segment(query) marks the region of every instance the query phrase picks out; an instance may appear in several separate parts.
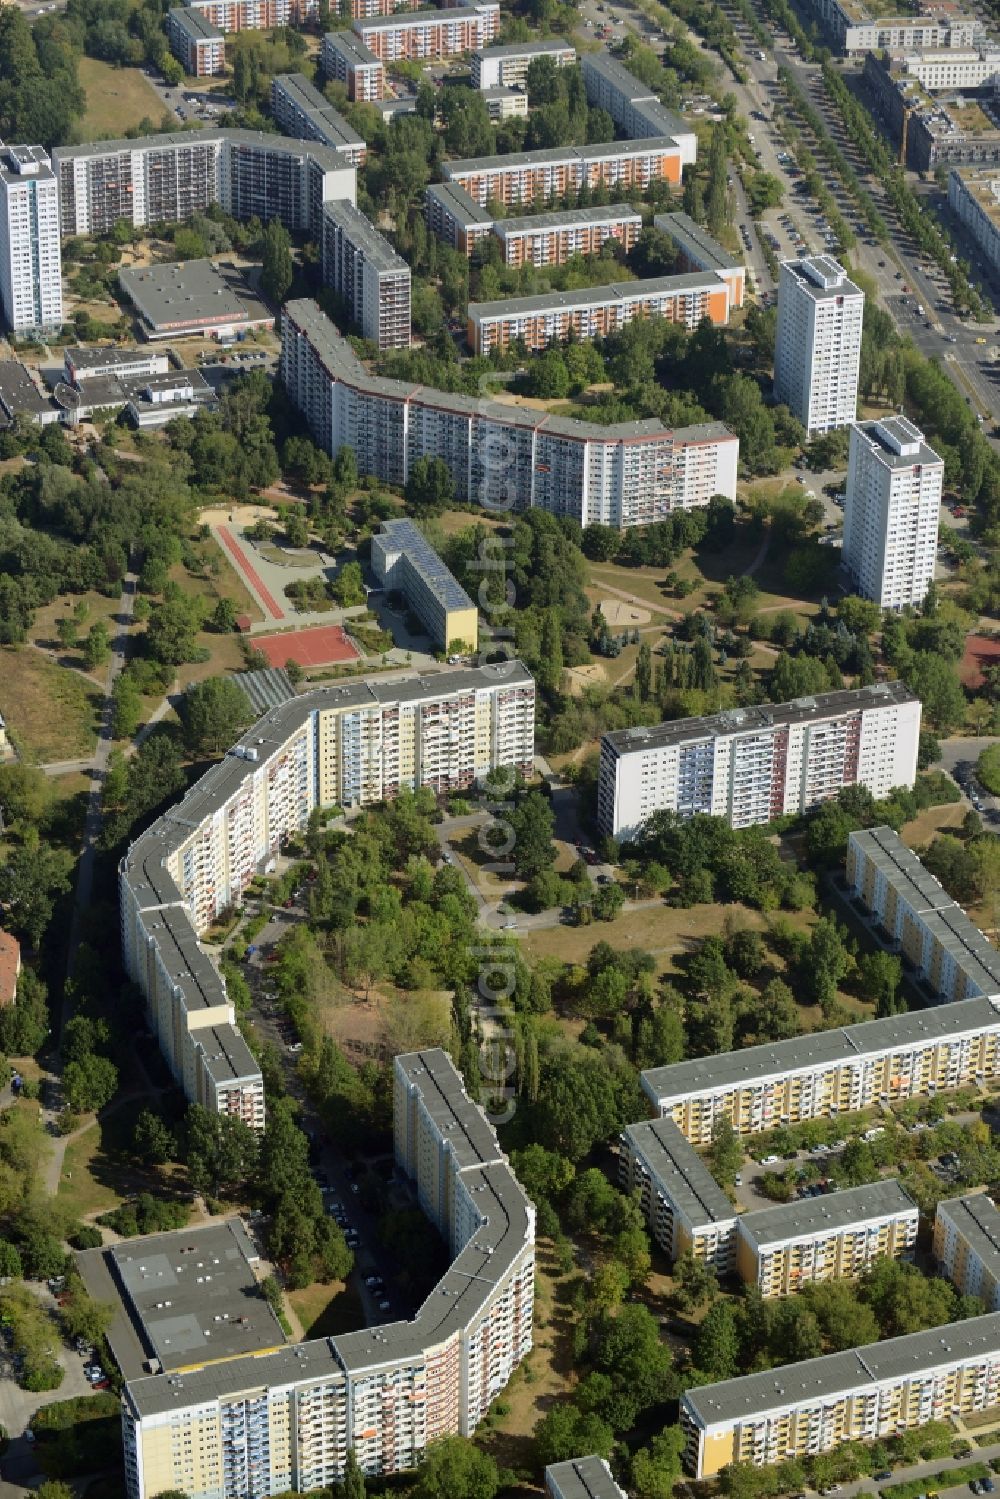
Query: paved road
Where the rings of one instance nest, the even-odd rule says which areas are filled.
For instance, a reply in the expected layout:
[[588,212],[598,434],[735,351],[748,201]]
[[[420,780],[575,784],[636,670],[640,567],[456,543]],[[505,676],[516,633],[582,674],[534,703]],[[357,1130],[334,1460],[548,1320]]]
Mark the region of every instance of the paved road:
[[[935,1477],[940,1474],[965,1466],[974,1461],[986,1461],[1000,1457],[1000,1441],[974,1448],[971,1457],[939,1459],[917,1463],[905,1468],[897,1469],[892,1483],[877,1485],[869,1478],[841,1486],[838,1491],[838,1499],[853,1499],[860,1495],[871,1495],[874,1491],[884,1489],[891,1493],[893,1487],[910,1480]],[[970,1494],[967,1484],[938,1488],[941,1499],[950,1499],[954,1496]]]
[[[90,1387],[83,1375],[83,1359],[61,1344],[58,1331],[53,1327],[53,1343],[57,1358],[66,1373],[58,1390],[37,1394],[20,1389],[5,1364],[0,1364],[0,1422],[12,1439],[0,1465],[0,1499],[21,1499],[28,1487],[36,1485],[41,1477],[36,1466],[33,1448],[23,1434],[31,1418],[37,1410],[53,1402],[90,1393]],[[54,1312],[56,1302],[45,1286],[35,1282],[26,1282],[27,1286],[50,1312]]]

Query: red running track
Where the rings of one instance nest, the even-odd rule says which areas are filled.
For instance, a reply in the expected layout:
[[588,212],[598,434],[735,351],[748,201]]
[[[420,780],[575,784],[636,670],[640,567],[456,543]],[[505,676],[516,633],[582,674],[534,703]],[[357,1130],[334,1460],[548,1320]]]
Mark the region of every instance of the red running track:
[[250,582],[255,593],[267,612],[274,620],[283,620],[286,614],[263,583],[258,574],[227,527],[220,525],[218,529],[221,540],[235,562],[238,568]]

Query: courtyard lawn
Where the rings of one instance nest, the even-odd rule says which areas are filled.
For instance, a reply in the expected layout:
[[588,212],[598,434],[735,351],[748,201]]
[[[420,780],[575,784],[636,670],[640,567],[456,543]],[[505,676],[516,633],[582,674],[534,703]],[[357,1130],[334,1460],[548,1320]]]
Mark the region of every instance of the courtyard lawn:
[[87,140],[104,135],[120,136],[147,117],[158,127],[165,111],[163,102],[141,70],[130,67],[120,68],[84,55],[78,62],[79,79],[86,92],[86,109],[80,125],[82,138]]

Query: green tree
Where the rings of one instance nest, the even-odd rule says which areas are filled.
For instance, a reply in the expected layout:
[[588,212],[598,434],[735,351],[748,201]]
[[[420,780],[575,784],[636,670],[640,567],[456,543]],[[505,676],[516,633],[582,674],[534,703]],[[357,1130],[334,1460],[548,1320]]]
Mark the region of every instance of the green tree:
[[500,1476],[494,1459],[462,1436],[450,1436],[429,1444],[414,1490],[415,1499],[494,1499],[500,1485]]
[[652,1436],[647,1447],[639,1448],[633,1455],[631,1460],[629,1492],[639,1499],[672,1499],[674,1485],[681,1475],[681,1460],[685,1445],[684,1432],[678,1427],[670,1427]]
[[0,870],[0,905],[6,909],[5,925],[16,935],[26,937],[31,945],[37,948],[51,920],[57,897],[69,890],[72,858],[68,851],[46,844],[28,844],[12,848]]
[[718,1294],[718,1280],[714,1269],[704,1258],[695,1256],[689,1248],[679,1256],[674,1266],[674,1298],[679,1309],[683,1311],[694,1311]]
[[351,561],[342,567],[333,584],[333,593],[339,605],[345,608],[364,603],[366,597],[361,567],[359,563]]
[[211,616],[212,627],[219,633],[230,633],[236,628],[237,613],[233,600],[223,595],[218,600]]
[[342,1499],[366,1499],[366,1486],[364,1476],[358,1464],[354,1449],[349,1448],[347,1455],[342,1486]]
[[573,1403],[563,1402],[552,1406],[535,1427],[534,1436],[537,1460],[541,1467],[569,1460],[582,1454],[593,1454],[606,1459],[611,1456],[615,1441],[613,1428],[596,1414],[583,1412]]
[[890,1016],[897,1012],[897,1003],[904,1011],[906,1006],[898,1000],[898,992],[902,979],[902,967],[900,958],[894,954],[880,950],[865,954],[858,960],[858,973],[860,989],[863,997],[876,1005],[877,1018]]
[[557,852],[553,840],[555,820],[550,803],[541,793],[533,791],[526,794],[509,816],[509,827],[514,840],[512,855],[516,872],[519,878],[529,880],[553,866]]
[[226,677],[210,677],[193,686],[185,693],[179,706],[186,747],[193,753],[217,752],[232,745],[254,718],[254,713],[246,693],[237,683]]
[[113,711],[113,732],[116,739],[131,740],[137,731],[142,714],[142,696],[133,678],[127,673],[120,673],[115,682],[112,693]]
[[86,670],[92,672],[107,661],[110,654],[110,639],[107,626],[104,621],[97,621],[91,627],[84,641],[83,653],[84,663]]
[[740,1371],[741,1355],[741,1336],[737,1309],[733,1302],[719,1300],[711,1306],[699,1327],[693,1354],[696,1367],[716,1381],[734,1377]]
[[276,216],[264,228],[261,244],[262,268],[261,273],[261,286],[265,296],[274,306],[279,307],[283,304],[291,287],[294,276],[290,234]]
[[63,1094],[70,1109],[75,1113],[98,1112],[108,1104],[116,1091],[118,1083],[118,1070],[108,1058],[91,1053],[66,1065],[63,1072]]
[[420,457],[411,466],[404,493],[408,505],[425,514],[438,514],[450,506],[454,499],[454,484],[450,470],[441,457]]
[[713,1172],[719,1182],[725,1186],[732,1186],[743,1162],[743,1150],[729,1119],[724,1116],[717,1119],[713,1126],[709,1156]]

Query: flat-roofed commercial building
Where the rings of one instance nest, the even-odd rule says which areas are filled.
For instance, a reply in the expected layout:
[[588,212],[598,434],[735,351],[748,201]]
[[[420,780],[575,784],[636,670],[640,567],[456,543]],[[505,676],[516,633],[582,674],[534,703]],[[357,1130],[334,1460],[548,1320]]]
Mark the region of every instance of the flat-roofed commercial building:
[[493,231],[495,221],[460,185],[450,182],[429,185],[425,192],[425,214],[429,230],[470,258],[476,249]]
[[735,497],[737,439],[717,423],[672,430],[653,420],[605,425],[585,423],[543,412],[369,375],[346,342],[312,301],[295,301],[285,305],[282,318],[282,377],[291,400],[306,417],[315,440],[331,455],[346,443],[354,449],[361,472],[404,486],[414,461],[425,456],[442,458],[451,472],[457,498],[507,511],[535,507],[575,518],[582,525],[598,523],[626,528],[665,518],[674,510],[708,502],[714,492]]
[[120,1296],[128,1306],[151,1364],[158,1365],[158,1372],[173,1374],[212,1363],[271,1352],[284,1347],[285,1338],[275,1314],[261,1291],[254,1269],[260,1258],[240,1219],[130,1239],[91,1253],[103,1259]]
[[778,315],[774,367],[774,390],[777,401],[785,403],[810,434],[829,431],[856,421],[864,294],[849,278],[841,265],[829,255],[818,255],[781,263],[778,296]]
[[224,33],[198,10],[181,6],[169,10],[166,20],[166,33],[173,54],[181,63],[187,73],[197,77],[211,77],[224,73],[226,62]]
[[365,338],[373,342],[379,350],[409,348],[411,336],[411,268],[352,203],[342,202],[328,205],[323,213],[321,249],[323,282],[342,299],[349,318]]
[[926,442],[921,431],[902,414],[854,424],[851,429],[843,541],[842,562],[861,595],[875,601],[883,609],[899,610],[921,605],[934,578],[945,463]]
[[448,59],[486,46],[498,35],[500,8],[496,0],[480,0],[477,4],[440,10],[427,10],[355,20],[353,30],[373,54],[385,63],[402,60]]
[[736,1209],[673,1120],[662,1118],[629,1126],[620,1134],[619,1183],[626,1194],[637,1192],[653,1238],[672,1262],[688,1251],[723,1275],[735,1269]]
[[948,48],[905,51],[892,54],[889,60],[892,71],[906,74],[917,79],[929,92],[950,91],[961,92],[995,88],[1000,81],[1000,48],[992,44],[964,50]]
[[428,631],[435,645],[448,652],[460,643],[466,652],[473,654],[478,650],[478,611],[472,600],[413,521],[400,519],[383,522],[381,531],[371,538],[371,563],[376,576],[387,590],[402,592],[409,607]]
[[1000,1212],[991,1198],[984,1191],[938,1202],[933,1233],[933,1254],[940,1270],[956,1287],[961,1294],[980,1298],[992,1312],[1000,1311]]
[[953,1001],[1000,993],[1000,954],[916,856],[890,827],[884,826],[849,834],[845,875],[856,899],[862,903],[934,998]]
[[545,1470],[546,1489],[552,1499],[627,1499],[623,1492],[615,1481],[606,1460],[595,1456],[587,1456],[547,1466]]
[[365,1474],[380,1477],[416,1467],[430,1443],[448,1435],[471,1435],[532,1345],[535,1211],[516,1180],[486,1117],[465,1093],[461,1078],[444,1052],[432,1050],[398,1056],[394,1064],[395,1162],[415,1183],[420,1203],[450,1248],[451,1264],[413,1319],[245,1356],[201,1357],[196,1367],[129,1382],[123,1393],[123,1433],[128,1499],[148,1499],[171,1488],[203,1495],[250,1494],[256,1499],[336,1485],[342,1480],[349,1449]]
[[989,265],[995,270],[1000,267],[1000,171],[995,167],[952,167],[949,173],[948,198],[951,209],[971,233]]
[[676,247],[679,257],[678,270],[715,271],[729,283],[731,307],[735,309],[743,306],[745,294],[746,267],[728,252],[701,226],[684,212],[654,215],[654,226],[669,237]]
[[680,1399],[680,1420],[687,1437],[686,1464],[696,1478],[712,1477],[729,1463],[742,1462],[760,1466],[830,1451],[847,1442],[883,1440],[933,1421],[969,1417],[1000,1402],[1000,1314],[992,1314],[686,1391]]
[[860,1277],[878,1258],[911,1259],[918,1231],[919,1209],[897,1180],[886,1180],[740,1215],[735,1224],[735,1256],[737,1273],[746,1284],[756,1287],[765,1299],[791,1295],[809,1283]]
[[562,265],[574,255],[597,255],[608,242],[615,242],[626,253],[634,247],[642,227],[641,215],[624,202],[600,207],[582,208],[495,220],[491,231],[500,242],[504,265],[516,267],[527,264],[537,266]]
[[111,377],[126,378],[165,374],[170,368],[170,357],[167,351],[161,348],[140,347],[126,348],[111,346],[67,346],[64,352],[64,377],[67,383],[76,387],[84,385],[90,379]]
[[928,1009],[648,1070],[641,1074],[642,1088],[660,1116],[671,1118],[694,1145],[708,1146],[716,1120],[726,1118],[740,1137],[754,1135],[781,1125],[860,1111],[864,1108],[924,1098],[965,1086],[979,1087],[999,1075],[1000,1001],[983,998],[942,1005]]
[[584,54],[581,60],[583,78],[588,102],[591,106],[605,110],[625,135],[636,139],[657,136],[671,136],[679,143],[683,165],[694,165],[697,154],[697,138],[695,132],[677,114],[663,106],[655,95],[620,63],[604,51]]
[[207,129],[59,147],[53,153],[53,167],[58,185],[61,231],[64,236],[108,233],[122,219],[136,227],[181,221],[215,203],[236,218],[280,219],[289,230],[319,234],[321,213],[325,202],[356,199],[356,169],[338,152],[318,141],[299,141],[277,134],[231,129]]
[[576,50],[562,40],[555,39],[520,43],[481,49],[474,52],[471,59],[472,71],[472,86],[478,90],[498,88],[523,88],[526,82],[528,70],[532,62],[539,57],[550,57],[557,67],[569,66],[576,61]]
[[321,58],[325,78],[344,84],[352,101],[374,103],[383,99],[385,92],[385,71],[383,62],[351,30],[326,33],[323,40]]
[[606,188],[610,194],[631,190],[643,193],[653,181],[664,181],[673,186],[680,185],[683,155],[681,147],[671,135],[646,139],[544,149],[511,155],[444,161],[441,168],[445,180],[461,187],[482,207],[495,200],[506,207],[547,203],[587,189]]
[[521,340],[531,352],[574,337],[582,339],[607,336],[640,317],[662,317],[692,329],[706,317],[716,326],[728,325],[730,308],[729,286],[716,272],[709,272],[647,279],[485,303],[468,304],[468,344],[476,356],[486,356],[495,348],[503,350]]
[[140,317],[146,338],[154,340],[195,335],[221,337],[274,326],[274,312],[261,301],[238,267],[205,259],[137,267],[123,267],[119,273],[119,286]]
[[335,150],[355,167],[362,166],[366,158],[366,143],[311,82],[302,74],[286,74],[273,77],[271,87],[271,113],[281,129],[291,136],[306,140],[316,140]]
[[921,714],[921,701],[900,682],[829,692],[783,704],[732,709],[701,719],[686,719],[609,733],[602,736],[598,785],[598,822],[605,835],[633,840],[656,811],[668,810],[686,818],[701,813],[722,817],[737,828],[768,822],[779,816],[802,813],[837,795],[846,785],[862,785],[881,798],[897,787],[914,786]]

